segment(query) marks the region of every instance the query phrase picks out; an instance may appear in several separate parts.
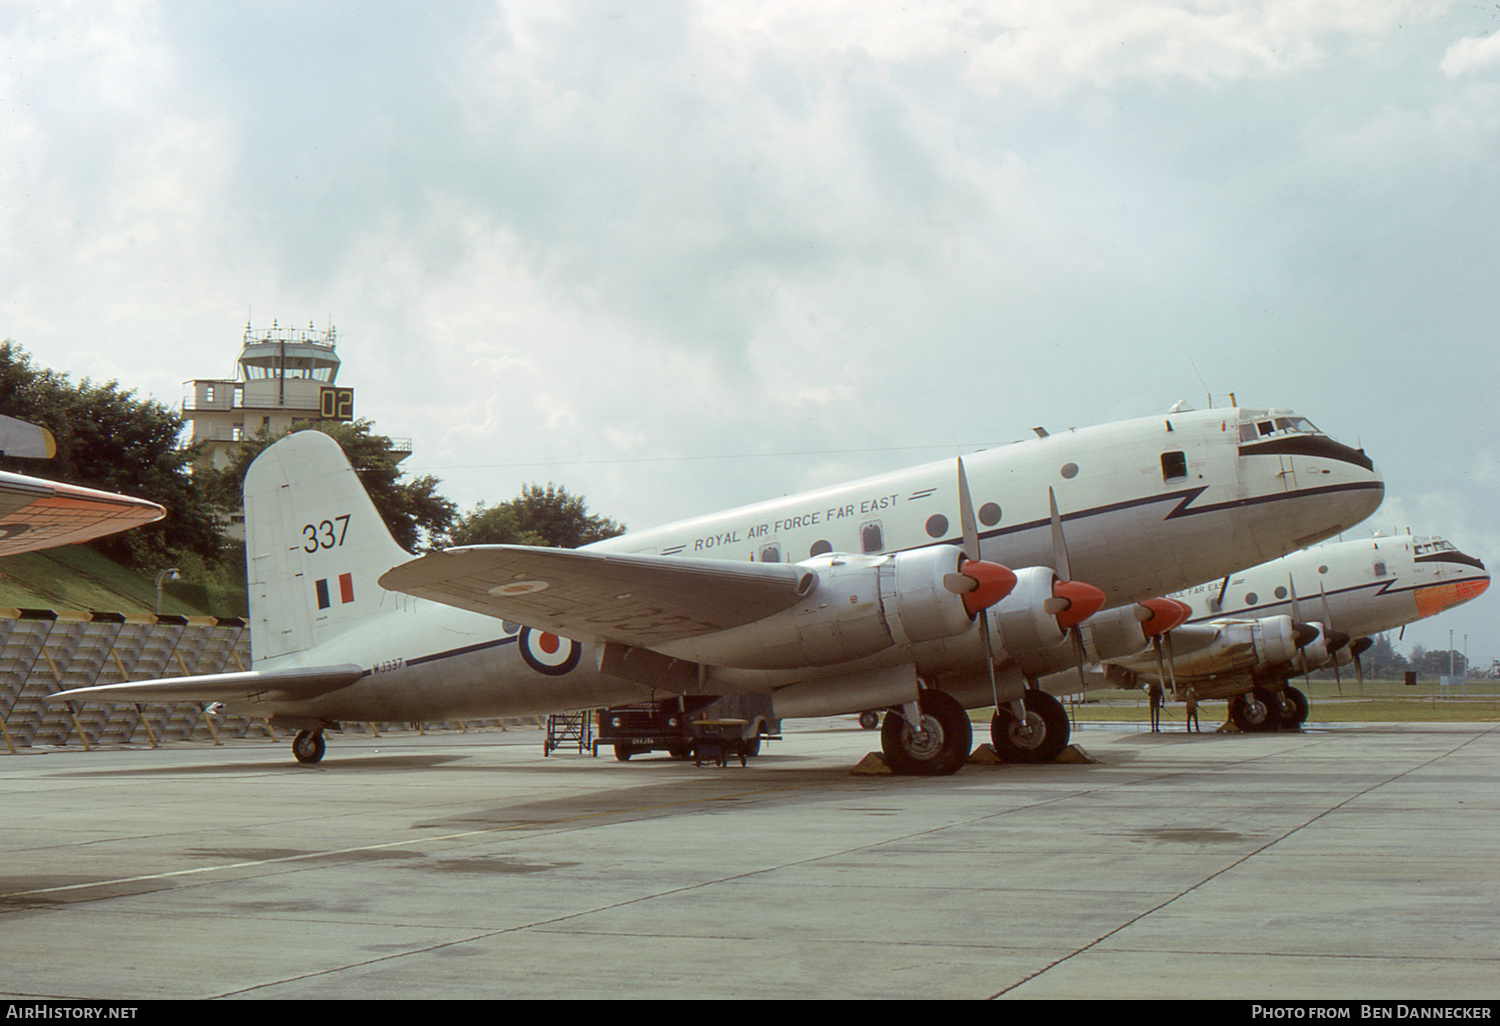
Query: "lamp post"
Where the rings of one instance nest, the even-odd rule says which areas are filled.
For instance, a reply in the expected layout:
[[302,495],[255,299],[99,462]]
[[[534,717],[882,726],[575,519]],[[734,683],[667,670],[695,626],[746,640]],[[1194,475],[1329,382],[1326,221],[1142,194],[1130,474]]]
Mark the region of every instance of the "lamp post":
[[157,574],[155,580],[155,614],[160,616],[163,594],[163,588],[165,580],[180,580],[180,574],[178,568],[173,567],[162,571]]

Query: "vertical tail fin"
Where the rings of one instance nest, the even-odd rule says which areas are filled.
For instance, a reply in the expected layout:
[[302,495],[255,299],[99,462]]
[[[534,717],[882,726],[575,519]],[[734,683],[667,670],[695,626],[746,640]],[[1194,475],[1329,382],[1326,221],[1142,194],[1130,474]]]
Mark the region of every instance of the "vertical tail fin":
[[339,445],[324,433],[309,430],[291,434],[266,449],[248,469],[244,484],[252,657],[259,660],[310,649],[379,612],[384,591],[376,581],[386,570],[411,558],[393,539]]

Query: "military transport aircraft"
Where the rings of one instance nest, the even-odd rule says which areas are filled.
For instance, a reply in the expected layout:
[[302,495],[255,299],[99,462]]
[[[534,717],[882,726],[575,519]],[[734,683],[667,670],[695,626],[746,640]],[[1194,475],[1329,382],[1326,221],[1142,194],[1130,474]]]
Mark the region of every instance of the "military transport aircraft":
[[1094,652],[1127,655],[1181,620],[1181,606],[1151,599],[1320,541],[1366,518],[1383,498],[1383,480],[1364,452],[1342,445],[1290,411],[1228,408],[1170,414],[1047,435],[994,449],[619,536],[575,551],[502,545],[454,548],[413,559],[392,540],[337,444],[319,432],[296,432],[266,449],[244,481],[254,669],[240,673],[88,687],[59,693],[51,701],[209,701],[301,731],[292,747],[302,762],[322,758],[325,731],[345,722],[479,718],[592,708],[684,694],[770,693],[780,718],[891,708],[881,733],[886,762],[899,773],[954,773],[969,754],[972,735],[966,708],[996,706],[991,735],[1018,759],[1051,759],[1066,743],[1069,725],[1059,702],[1036,687],[1038,676],[1079,663],[1086,619]]
[[[0,470],[0,557],[80,542],[151,523],[165,516],[165,508],[149,501]],[[49,458],[56,453],[56,441],[47,429],[0,414],[0,455],[39,459]]]
[[[1229,716],[1244,731],[1300,726],[1309,713],[1308,699],[1289,680],[1317,669],[1354,665],[1362,676],[1358,656],[1373,643],[1370,636],[1423,619],[1483,594],[1491,580],[1482,562],[1442,538],[1402,535],[1325,543],[1172,596],[1190,606],[1189,621],[1171,630],[1141,653],[1105,664],[1103,685],[1130,689],[1156,679],[1180,692],[1194,686],[1200,699],[1229,698]],[[1070,677],[1062,674],[1046,683],[1055,693],[1076,690]]]

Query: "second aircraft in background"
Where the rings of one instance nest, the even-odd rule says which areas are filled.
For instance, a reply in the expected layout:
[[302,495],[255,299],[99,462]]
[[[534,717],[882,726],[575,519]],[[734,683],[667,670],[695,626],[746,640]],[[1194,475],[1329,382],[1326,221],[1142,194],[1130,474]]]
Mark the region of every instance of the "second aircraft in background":
[[[1104,661],[1102,677],[1092,673],[1090,685],[1134,689],[1155,680],[1181,695],[1191,685],[1200,700],[1228,698],[1230,718],[1244,731],[1299,726],[1308,716],[1308,700],[1290,680],[1319,669],[1351,666],[1362,674],[1358,656],[1372,644],[1371,636],[1423,619],[1483,594],[1491,580],[1482,562],[1442,538],[1402,535],[1325,543],[1171,596],[1190,606],[1189,620],[1133,656]],[[1061,673],[1047,680],[1049,692],[1077,691],[1077,679]]]

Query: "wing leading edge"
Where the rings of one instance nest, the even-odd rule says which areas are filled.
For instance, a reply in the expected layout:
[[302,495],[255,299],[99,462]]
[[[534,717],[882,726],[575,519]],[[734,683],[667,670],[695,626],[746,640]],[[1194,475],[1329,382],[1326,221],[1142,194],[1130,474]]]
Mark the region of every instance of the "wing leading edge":
[[0,471],[0,556],[74,543],[152,523],[167,515],[163,507],[147,500]]
[[645,647],[741,626],[791,607],[815,587],[817,574],[792,564],[739,562],[503,545],[456,548],[426,555],[391,569],[378,579],[382,587],[455,607],[513,621],[575,639],[592,639]]
[[309,699],[349,686],[366,674],[362,668],[353,664],[276,671],[247,671],[119,683],[78,688],[44,696],[48,702],[85,701],[106,703],[287,701]]

